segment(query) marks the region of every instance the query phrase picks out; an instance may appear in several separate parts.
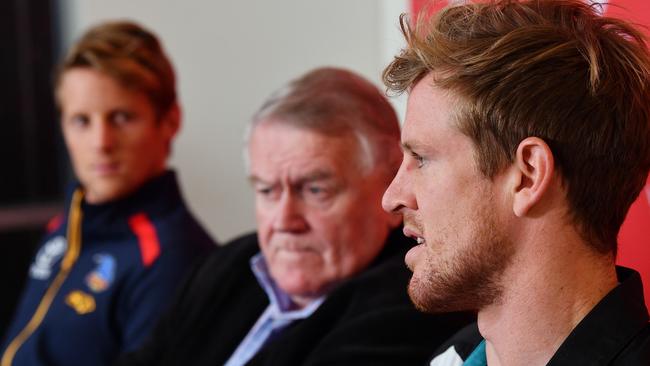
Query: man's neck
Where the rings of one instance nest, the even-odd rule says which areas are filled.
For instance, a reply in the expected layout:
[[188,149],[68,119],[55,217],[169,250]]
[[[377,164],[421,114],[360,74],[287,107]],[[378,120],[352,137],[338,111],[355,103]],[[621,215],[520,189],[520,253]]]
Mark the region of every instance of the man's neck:
[[558,242],[556,237],[552,242],[531,243],[518,252],[511,265],[504,275],[504,292],[501,301],[479,311],[478,322],[480,332],[487,341],[486,350],[489,366],[535,365],[546,365],[573,329],[617,283],[614,264],[612,259],[593,253],[578,237],[569,235],[563,238],[565,242]]

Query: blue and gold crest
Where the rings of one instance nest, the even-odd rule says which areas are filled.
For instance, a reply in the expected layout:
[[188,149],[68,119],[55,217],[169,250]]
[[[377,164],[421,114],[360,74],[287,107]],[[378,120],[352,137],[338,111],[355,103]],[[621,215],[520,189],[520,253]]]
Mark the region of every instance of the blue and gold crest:
[[116,262],[113,256],[108,254],[97,254],[93,257],[97,264],[94,270],[87,275],[85,279],[86,284],[93,292],[98,293],[104,291],[111,285],[114,280],[115,274]]

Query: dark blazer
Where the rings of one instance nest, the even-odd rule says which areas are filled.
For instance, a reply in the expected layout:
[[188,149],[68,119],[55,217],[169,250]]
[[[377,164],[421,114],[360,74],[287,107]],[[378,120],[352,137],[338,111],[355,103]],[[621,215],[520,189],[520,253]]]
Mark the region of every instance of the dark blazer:
[[[404,253],[413,245],[398,230],[391,234],[383,251],[368,269],[335,288],[315,313],[306,319],[294,323],[262,348],[247,365],[351,365],[360,366],[403,365],[422,365],[436,347],[472,319],[464,314],[433,316],[417,312],[407,297],[406,288],[411,274],[403,263]],[[149,342],[138,351],[124,356],[118,365],[221,365],[226,362],[268,305],[268,298],[251,271],[248,260],[259,251],[256,234],[249,234],[227,245],[209,258],[193,272],[168,315],[162,319]]]

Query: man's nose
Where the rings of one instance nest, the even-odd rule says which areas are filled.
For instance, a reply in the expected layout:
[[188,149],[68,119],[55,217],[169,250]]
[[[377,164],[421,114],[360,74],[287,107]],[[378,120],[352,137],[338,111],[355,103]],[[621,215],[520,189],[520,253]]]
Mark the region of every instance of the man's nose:
[[404,164],[402,164],[396,175],[384,193],[382,200],[382,206],[385,211],[389,213],[400,213],[406,208],[414,210],[417,210],[417,203],[413,194],[409,191],[410,189],[409,183],[404,171]]
[[115,143],[115,137],[116,132],[110,122],[105,120],[99,120],[95,125],[93,131],[93,140],[95,148],[99,150],[105,151],[109,151],[114,147]]
[[277,231],[298,233],[306,231],[308,228],[308,224],[304,217],[303,206],[303,202],[292,192],[287,191],[283,193],[281,198],[278,203],[276,215],[274,222],[274,227]]

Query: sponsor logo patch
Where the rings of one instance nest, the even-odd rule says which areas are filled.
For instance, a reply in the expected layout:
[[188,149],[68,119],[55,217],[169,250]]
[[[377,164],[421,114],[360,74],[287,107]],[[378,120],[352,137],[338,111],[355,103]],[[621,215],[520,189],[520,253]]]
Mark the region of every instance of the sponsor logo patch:
[[75,310],[76,314],[83,315],[93,312],[96,308],[95,298],[91,295],[79,290],[73,290],[66,296],[65,301],[66,304]]
[[94,292],[97,293],[104,291],[113,283],[115,275],[116,262],[113,256],[109,254],[96,254],[93,258],[96,263],[96,267],[85,278],[85,282],[89,289]]
[[41,280],[48,279],[51,275],[53,266],[64,254],[67,248],[67,240],[62,236],[57,236],[46,242],[37,253],[34,262],[31,264],[29,272],[31,278]]

